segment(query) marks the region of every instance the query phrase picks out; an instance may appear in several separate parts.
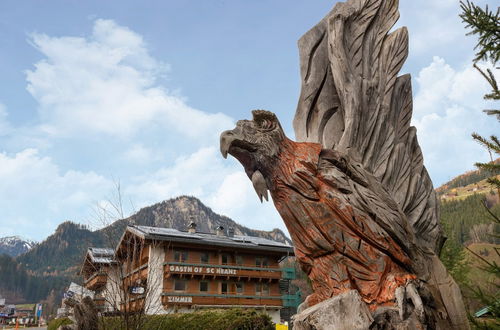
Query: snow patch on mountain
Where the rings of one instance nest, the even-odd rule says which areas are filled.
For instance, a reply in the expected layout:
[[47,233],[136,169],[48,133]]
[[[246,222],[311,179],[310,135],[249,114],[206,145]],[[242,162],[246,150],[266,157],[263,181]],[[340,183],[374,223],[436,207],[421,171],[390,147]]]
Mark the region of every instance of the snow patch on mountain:
[[6,254],[10,256],[15,257],[28,251],[36,245],[36,242],[23,238],[19,236],[9,236],[5,237],[0,237],[0,254]]

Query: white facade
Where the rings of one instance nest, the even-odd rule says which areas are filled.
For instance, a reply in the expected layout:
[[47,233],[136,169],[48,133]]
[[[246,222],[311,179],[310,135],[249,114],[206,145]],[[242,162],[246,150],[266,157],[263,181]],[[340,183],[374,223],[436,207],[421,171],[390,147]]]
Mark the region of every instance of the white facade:
[[145,302],[145,311],[148,315],[169,313],[165,309],[162,303],[163,281],[163,263],[165,259],[165,253],[164,248],[160,245],[151,244],[149,248],[148,275]]
[[105,288],[102,293],[102,294],[105,299],[105,312],[111,312],[119,310],[122,299],[122,281],[120,277],[120,270],[117,264],[111,264],[107,273],[107,279]]

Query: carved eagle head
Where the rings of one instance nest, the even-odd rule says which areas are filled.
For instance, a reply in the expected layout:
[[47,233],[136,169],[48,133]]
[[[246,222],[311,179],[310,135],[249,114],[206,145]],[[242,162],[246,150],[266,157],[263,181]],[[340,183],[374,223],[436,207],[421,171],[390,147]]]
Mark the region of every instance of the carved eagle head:
[[261,201],[264,197],[268,201],[267,190],[268,190],[266,181],[264,177],[269,175],[273,166],[277,161],[281,143],[286,139],[284,132],[275,114],[271,112],[263,110],[252,110],[253,120],[242,120],[238,121],[235,129],[226,131],[221,134],[220,141],[220,149],[224,159],[229,154],[236,158],[243,166],[247,175],[251,179],[255,189]]

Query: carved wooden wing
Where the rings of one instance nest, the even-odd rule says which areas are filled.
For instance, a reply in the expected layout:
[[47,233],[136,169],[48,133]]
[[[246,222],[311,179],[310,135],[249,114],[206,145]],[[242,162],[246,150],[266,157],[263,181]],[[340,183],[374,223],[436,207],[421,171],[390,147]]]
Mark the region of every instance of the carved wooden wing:
[[398,0],[350,0],[344,3],[337,3],[333,10],[319,23],[299,40],[301,64],[302,89],[294,121],[294,127],[297,141],[319,142],[326,148],[332,148],[346,153],[363,165],[365,169],[376,176],[407,216],[414,230],[418,243],[439,253],[443,242],[442,231],[439,224],[439,209],[432,183],[423,163],[423,158],[416,136],[416,129],[410,126],[412,111],[412,96],[411,79],[409,75],[397,76],[408,54],[408,32],[404,27],[388,33],[399,17]]

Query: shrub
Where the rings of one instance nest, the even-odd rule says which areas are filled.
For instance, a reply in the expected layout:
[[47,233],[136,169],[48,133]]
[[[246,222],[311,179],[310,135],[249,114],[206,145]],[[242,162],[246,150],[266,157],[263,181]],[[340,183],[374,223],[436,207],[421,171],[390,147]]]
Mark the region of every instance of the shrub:
[[[197,311],[190,313],[179,313],[175,314],[146,316],[140,329],[149,330],[165,329],[186,330],[198,329],[201,330],[270,330],[275,328],[270,318],[267,314],[250,309],[249,310],[235,309],[227,310],[209,310]],[[104,329],[116,329],[117,317],[104,319]]]
[[68,318],[58,318],[60,319],[55,319],[49,322],[48,325],[47,330],[57,330],[60,326],[65,325],[69,325],[74,323]]

